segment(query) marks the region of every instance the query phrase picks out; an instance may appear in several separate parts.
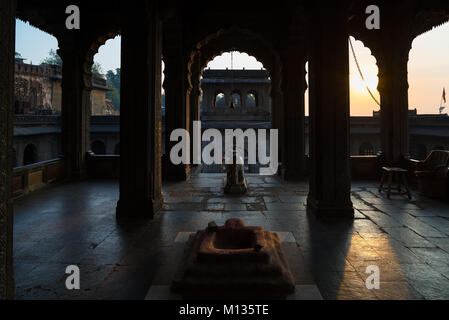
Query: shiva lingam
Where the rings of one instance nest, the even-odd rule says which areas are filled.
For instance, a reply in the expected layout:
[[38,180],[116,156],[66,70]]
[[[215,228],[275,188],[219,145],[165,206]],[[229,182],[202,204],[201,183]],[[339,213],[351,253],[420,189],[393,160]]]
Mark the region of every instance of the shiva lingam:
[[182,260],[171,286],[172,292],[180,294],[185,298],[206,299],[229,298],[236,299],[283,299],[295,290],[294,280],[283,252],[278,235],[257,226],[245,226],[242,219],[228,219],[224,226],[217,226],[215,222],[210,222],[207,228],[191,235],[187,243]]
[[244,176],[244,162],[242,157],[239,152],[234,150],[226,155],[225,165],[226,169],[227,177],[226,184],[224,190],[225,193],[230,194],[245,194],[247,191],[247,187],[246,180]]

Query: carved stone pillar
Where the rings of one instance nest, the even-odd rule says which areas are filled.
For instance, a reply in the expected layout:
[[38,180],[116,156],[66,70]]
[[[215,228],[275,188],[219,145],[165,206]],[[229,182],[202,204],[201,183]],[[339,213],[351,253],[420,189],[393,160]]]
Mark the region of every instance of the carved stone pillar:
[[[190,121],[191,119],[190,128],[191,129],[190,136],[191,143],[190,146],[191,147],[192,163],[195,156],[194,152],[195,153],[201,152],[201,144],[199,144],[199,150],[194,150],[194,144],[193,142],[194,138],[193,125],[193,121],[200,121],[200,107],[201,85],[200,79],[201,73],[200,58],[200,54],[198,51],[194,57],[194,61],[191,67],[190,72],[191,81],[192,89],[189,96],[190,100]],[[202,158],[200,156],[199,160]]]
[[61,129],[62,135],[62,151],[64,156],[67,176],[70,179],[78,179],[86,176],[86,154],[90,149],[90,125],[91,103],[92,79],[91,68],[92,62],[87,61],[87,56],[82,44],[78,41],[76,35],[71,38],[65,38],[64,42],[61,42],[58,52],[63,61],[62,74],[62,104],[61,117],[62,125]]
[[400,165],[401,160],[409,158],[409,135],[408,112],[408,74],[407,67],[411,43],[404,34],[408,33],[394,31],[400,26],[392,23],[391,30],[383,34],[381,40],[382,48],[376,51],[377,64],[379,69],[379,79],[378,90],[380,94],[381,140],[381,156],[384,163],[390,165]]
[[348,46],[347,15],[345,4],[340,2],[326,3],[326,10],[320,10],[323,4],[318,2],[313,9],[313,15],[311,21],[309,76],[311,130],[310,135],[310,151],[311,160],[310,183],[308,199],[308,210],[319,216],[330,217],[353,217],[353,208],[350,196],[351,187],[349,165],[349,67]]
[[161,30],[160,21],[154,11],[149,8],[141,8],[142,17],[136,17],[131,12],[127,12],[131,20],[125,20],[122,29],[121,56],[121,99],[120,138],[121,142],[120,165],[120,198],[117,204],[116,214],[118,218],[138,217],[151,218],[160,210],[163,204],[163,199],[161,189],[161,141],[162,133],[161,110]]
[[0,1],[0,102],[0,151],[0,300],[5,299],[12,299],[14,295],[13,249],[13,216],[12,193],[12,157],[14,97],[14,67],[15,33],[15,1]]
[[271,79],[271,86],[270,90],[272,105],[272,129],[278,129],[278,137],[279,141],[278,145],[279,169],[277,174],[281,174],[280,170],[284,165],[283,149],[285,148],[284,141],[285,143],[284,136],[283,115],[284,115],[283,104],[283,96],[281,88],[281,83],[280,74],[279,70],[274,70]]
[[182,43],[183,43],[182,24],[177,21],[169,21],[163,24],[163,55],[165,64],[165,68],[164,72],[165,76],[163,85],[165,92],[165,153],[163,162],[164,166],[163,170],[165,180],[178,181],[188,180],[190,175],[190,168],[189,164],[184,164],[174,165],[170,160],[170,151],[177,141],[170,141],[170,135],[173,130],[183,128],[190,132],[190,117],[189,98],[191,89],[187,80],[187,59],[184,55]]
[[304,130],[305,118],[304,93],[306,89],[304,48],[293,45],[302,43],[301,39],[292,40],[284,59],[287,68],[284,69],[282,86],[284,98],[284,134],[283,139],[285,148],[283,150],[283,172],[285,180],[300,180],[305,179],[306,175],[305,148]]

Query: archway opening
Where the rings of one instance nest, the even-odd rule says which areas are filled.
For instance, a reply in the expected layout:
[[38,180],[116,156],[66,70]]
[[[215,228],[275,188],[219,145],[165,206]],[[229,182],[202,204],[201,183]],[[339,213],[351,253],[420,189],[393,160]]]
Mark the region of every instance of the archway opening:
[[29,144],[24,148],[23,161],[23,165],[29,165],[37,162],[38,160],[38,155],[36,146],[33,144]]
[[[94,154],[105,155],[119,155],[116,151],[116,146],[120,140],[120,97],[121,75],[121,68],[120,64],[121,58],[121,36],[118,35],[107,40],[99,47],[97,53],[93,56],[92,75],[91,108],[90,127],[90,140],[92,141],[91,148]],[[98,141],[103,141],[104,148],[100,148]],[[97,149],[93,148],[96,144]]]
[[[16,23],[15,56],[14,91],[14,126],[13,147],[15,151],[13,155],[13,166],[15,167],[58,158],[61,152],[60,121],[62,93],[62,61],[57,53],[59,45],[57,39],[52,35],[17,18]],[[32,146],[25,150],[30,143],[39,146],[40,151],[39,158],[34,152]]]
[[381,143],[380,138],[380,118],[379,114],[380,106],[380,96],[377,89],[378,81],[378,70],[376,58],[371,54],[371,50],[365,46],[363,42],[355,39],[351,36],[349,39],[349,56],[350,78],[350,154],[353,156],[359,156],[376,155],[380,150]]
[[258,105],[257,96],[257,92],[248,92],[246,98],[246,103],[247,107],[257,107]]
[[408,80],[409,88],[408,92],[409,108],[409,138],[410,158],[415,159],[424,160],[433,149],[445,150],[449,149],[449,140],[443,129],[449,127],[449,106],[447,102],[447,95],[449,88],[449,62],[447,58],[449,54],[449,43],[442,39],[448,39],[449,35],[449,22],[447,22],[417,37],[413,40],[411,49],[409,53],[408,68]]
[[220,92],[216,94],[214,104],[215,107],[225,107],[227,106],[226,102],[226,98],[224,93],[222,92]]
[[[200,114],[202,131],[212,128],[220,131],[222,137],[222,156],[226,154],[225,137],[225,129],[233,129],[254,130],[257,136],[258,129],[266,129],[271,128],[271,78],[269,72],[257,58],[244,52],[234,51],[228,51],[216,56],[212,56],[203,69],[200,80],[201,81]],[[244,139],[244,145],[241,151],[245,162],[244,168],[247,173],[258,173],[262,165],[258,162],[249,164],[248,149],[248,139]],[[201,172],[206,173],[215,173],[224,172],[224,166],[215,164],[206,164],[203,160]],[[202,141],[202,152],[210,142]],[[269,151],[269,133],[267,133],[267,155]],[[211,150],[210,155],[215,155],[215,150]]]

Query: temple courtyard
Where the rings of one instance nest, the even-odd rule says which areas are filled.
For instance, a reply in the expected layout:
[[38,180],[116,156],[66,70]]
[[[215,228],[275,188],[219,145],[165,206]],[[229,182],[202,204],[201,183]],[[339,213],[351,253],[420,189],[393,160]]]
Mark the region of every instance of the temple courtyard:
[[[355,220],[318,220],[314,215],[306,213],[308,182],[290,183],[277,178],[254,175],[247,175],[249,191],[245,196],[224,196],[223,191],[225,176],[220,174],[196,174],[188,181],[163,185],[164,211],[153,220],[116,221],[115,209],[119,194],[117,180],[91,180],[57,185],[33,193],[15,202],[14,225],[14,251],[15,299],[119,299],[170,298],[167,288],[181,259],[185,242],[189,234],[205,227],[211,220],[222,226],[228,218],[242,218],[247,225],[257,225],[278,233],[284,244],[284,249],[294,276],[299,284],[295,298],[312,299],[449,299],[449,202],[423,197],[413,189],[411,202],[405,195],[392,196],[388,199],[378,193],[378,182],[352,182],[352,199],[355,210]],[[73,264],[79,266],[81,277],[81,290],[67,290],[65,268]],[[378,265],[380,272],[380,289],[366,289],[367,266]]]

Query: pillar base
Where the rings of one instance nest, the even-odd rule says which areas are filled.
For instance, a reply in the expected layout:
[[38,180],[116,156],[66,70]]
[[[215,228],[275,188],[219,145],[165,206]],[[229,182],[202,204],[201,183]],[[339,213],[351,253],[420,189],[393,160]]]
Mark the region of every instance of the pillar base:
[[352,202],[346,203],[326,202],[318,200],[311,199],[310,194],[307,200],[307,212],[311,213],[320,218],[341,218],[354,219],[354,210]]
[[152,219],[160,212],[163,207],[163,198],[155,200],[148,200],[140,201],[136,199],[125,201],[121,199],[117,202],[116,213],[116,218],[119,220],[131,218],[141,218]]

